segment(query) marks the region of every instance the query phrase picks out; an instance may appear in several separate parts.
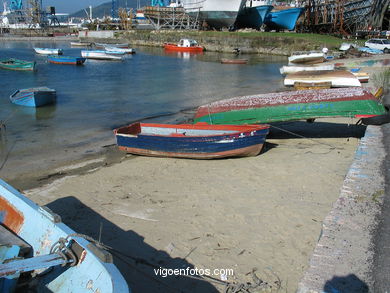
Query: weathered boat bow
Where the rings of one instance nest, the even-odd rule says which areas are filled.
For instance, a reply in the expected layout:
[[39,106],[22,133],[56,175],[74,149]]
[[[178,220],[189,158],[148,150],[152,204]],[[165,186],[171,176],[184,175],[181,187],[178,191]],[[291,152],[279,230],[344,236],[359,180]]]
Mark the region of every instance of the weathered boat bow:
[[[23,278],[34,276],[34,289],[38,292],[85,292],[125,293],[130,291],[126,282],[112,261],[112,257],[108,252],[102,251],[92,243],[61,222],[61,218],[45,208],[40,207],[0,179],[0,226],[1,230],[0,237],[0,273],[0,288],[12,293],[15,288],[20,275],[24,274]],[[32,272],[29,276],[24,273]]]

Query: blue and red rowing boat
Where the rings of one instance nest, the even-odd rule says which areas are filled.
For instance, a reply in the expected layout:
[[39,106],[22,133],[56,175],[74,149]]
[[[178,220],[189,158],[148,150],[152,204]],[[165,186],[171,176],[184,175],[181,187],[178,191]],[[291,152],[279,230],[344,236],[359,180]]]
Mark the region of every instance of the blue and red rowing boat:
[[151,156],[170,157],[201,159],[210,159],[237,156],[254,156],[259,154],[265,142],[269,129],[269,125],[210,125],[206,123],[188,124],[176,124],[178,125],[164,124],[142,123],[137,122],[114,130],[116,136],[118,148],[132,154]]
[[48,58],[48,62],[56,64],[76,65],[83,65],[86,60],[87,59],[83,57],[79,57],[52,55],[50,55],[46,58]]

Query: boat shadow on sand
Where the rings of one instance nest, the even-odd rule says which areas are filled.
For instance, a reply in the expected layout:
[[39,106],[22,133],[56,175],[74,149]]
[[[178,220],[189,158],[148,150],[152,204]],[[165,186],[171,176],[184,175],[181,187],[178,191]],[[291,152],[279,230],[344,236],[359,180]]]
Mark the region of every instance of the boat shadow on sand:
[[78,233],[87,235],[95,239],[100,239],[100,242],[112,248],[110,251],[113,256],[114,263],[121,272],[133,292],[210,292],[220,292],[210,282],[186,276],[170,276],[164,277],[154,272],[160,268],[175,269],[188,268],[193,269],[196,267],[183,258],[171,258],[167,252],[155,249],[144,241],[144,237],[132,231],[125,231],[84,204],[75,197],[70,196],[58,199],[46,205],[51,210],[55,213],[61,216],[63,222]]
[[351,124],[343,123],[337,123],[319,122],[309,123],[305,121],[294,121],[290,122],[271,123],[270,132],[266,139],[290,139],[294,138],[299,139],[306,138],[310,139],[319,138],[359,138],[363,137],[365,133],[366,127],[365,125],[356,125],[351,120]]

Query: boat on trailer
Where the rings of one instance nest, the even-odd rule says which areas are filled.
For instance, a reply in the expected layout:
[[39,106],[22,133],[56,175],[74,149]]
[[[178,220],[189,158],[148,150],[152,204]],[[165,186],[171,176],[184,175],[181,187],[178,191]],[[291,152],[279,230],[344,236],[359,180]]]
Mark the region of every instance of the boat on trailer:
[[18,105],[30,107],[39,107],[55,103],[56,99],[56,90],[46,87],[37,87],[33,88],[21,89],[15,91],[10,97],[11,102]]
[[255,95],[232,98],[215,102],[199,107],[195,115],[194,122],[204,122],[212,124],[249,124],[279,122],[298,120],[313,119],[323,117],[340,117],[361,118],[377,116],[387,114],[386,109],[373,94],[360,87],[353,87],[349,88],[341,88],[321,89],[290,91]]
[[83,65],[86,60],[86,58],[82,57],[64,56],[53,55],[49,55],[48,58],[48,62],[51,63],[56,64],[75,65]]
[[61,222],[60,216],[53,213],[47,208],[39,206],[2,180],[0,180],[0,287],[3,292],[54,292],[58,293],[73,292],[85,292],[128,293],[129,289],[125,280],[112,261],[112,256],[106,251],[99,248],[84,236],[77,233]]
[[36,62],[34,61],[26,61],[13,58],[8,58],[10,59],[4,59],[0,60],[0,68],[11,70],[24,71],[33,71],[35,70]]
[[211,159],[242,156],[254,156],[259,154],[265,142],[269,129],[269,125],[210,125],[206,123],[188,124],[164,124],[142,123],[137,122],[114,130],[119,149],[133,154],[149,156],[170,157],[197,159]]

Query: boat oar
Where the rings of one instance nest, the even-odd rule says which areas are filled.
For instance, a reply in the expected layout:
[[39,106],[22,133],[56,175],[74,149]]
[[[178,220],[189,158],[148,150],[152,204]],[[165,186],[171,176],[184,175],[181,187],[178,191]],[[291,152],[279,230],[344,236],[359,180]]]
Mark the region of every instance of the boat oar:
[[64,266],[65,265],[73,262],[73,259],[64,259],[64,257],[59,254],[55,253],[53,254],[43,255],[25,259],[20,259],[14,260],[4,264],[0,264],[0,278],[16,274],[17,273],[22,273],[39,269],[42,269],[60,265]]

